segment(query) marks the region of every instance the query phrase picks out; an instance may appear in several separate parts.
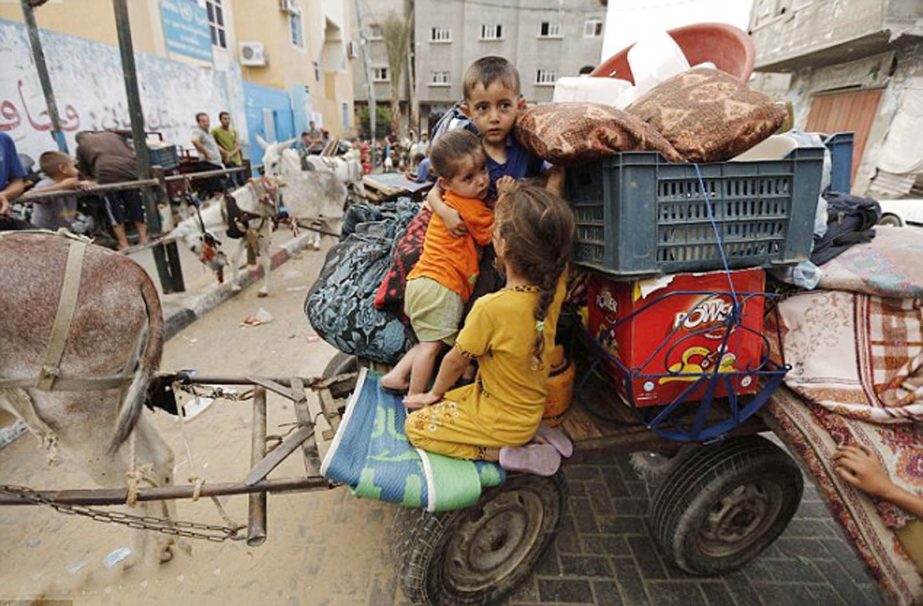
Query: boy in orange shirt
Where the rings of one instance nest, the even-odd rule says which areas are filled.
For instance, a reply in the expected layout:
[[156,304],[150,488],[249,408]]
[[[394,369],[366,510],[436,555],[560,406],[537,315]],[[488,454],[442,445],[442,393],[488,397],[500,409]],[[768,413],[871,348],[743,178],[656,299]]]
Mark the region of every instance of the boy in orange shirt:
[[486,157],[480,140],[473,133],[460,129],[445,134],[433,145],[430,158],[444,192],[444,203],[456,211],[467,228],[467,234],[461,237],[454,237],[439,216],[434,216],[427,228],[422,255],[409,275],[405,293],[405,311],[420,342],[406,353],[394,368],[381,379],[380,383],[384,388],[397,391],[407,390],[411,395],[425,392],[428,387],[435,361],[443,347],[452,345],[458,332],[465,303],[471,295],[478,276],[479,247],[491,243],[494,214],[484,202],[490,187],[490,179],[486,166]]

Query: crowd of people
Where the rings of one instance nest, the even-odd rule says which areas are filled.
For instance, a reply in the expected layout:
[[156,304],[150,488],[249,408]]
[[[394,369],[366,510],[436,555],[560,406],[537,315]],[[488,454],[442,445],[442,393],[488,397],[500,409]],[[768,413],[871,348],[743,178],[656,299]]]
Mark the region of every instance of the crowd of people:
[[[75,159],[60,151],[46,151],[39,156],[40,173],[31,172],[23,165],[13,140],[8,134],[0,132],[0,231],[30,229],[71,230],[77,214],[77,195],[62,195],[29,201],[28,221],[12,216],[12,203],[26,192],[69,192],[79,190],[89,190],[98,185],[106,185],[138,180],[139,172],[134,152],[128,143],[129,131],[81,131],[75,137],[77,145]],[[194,168],[195,172],[244,166],[240,137],[231,124],[230,113],[223,111],[218,114],[219,125],[210,130],[210,116],[203,112],[196,114],[190,142],[197,155],[198,164]],[[93,203],[107,224],[120,250],[130,247],[126,226],[134,227],[138,244],[148,242],[145,208],[138,188],[98,193]],[[225,190],[229,186],[241,186],[247,181],[246,170],[203,180],[200,188],[207,196]]]

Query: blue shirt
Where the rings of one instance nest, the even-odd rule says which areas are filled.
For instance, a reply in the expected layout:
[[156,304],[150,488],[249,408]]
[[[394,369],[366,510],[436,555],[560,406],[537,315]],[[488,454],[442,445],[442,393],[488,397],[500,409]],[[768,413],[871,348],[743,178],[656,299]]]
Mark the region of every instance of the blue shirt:
[[26,173],[19,159],[15,145],[12,138],[5,133],[0,132],[0,190],[5,189],[11,181],[25,177]]
[[418,166],[418,175],[416,179],[416,183],[427,183],[430,179],[430,170],[431,162],[429,158],[424,158]]

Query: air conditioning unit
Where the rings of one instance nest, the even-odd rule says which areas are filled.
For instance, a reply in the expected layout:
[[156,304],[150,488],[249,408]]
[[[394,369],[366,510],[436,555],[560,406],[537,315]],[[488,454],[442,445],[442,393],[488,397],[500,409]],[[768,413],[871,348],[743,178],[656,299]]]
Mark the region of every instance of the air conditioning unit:
[[358,57],[360,50],[359,43],[355,41],[349,41],[347,48],[347,54],[349,59],[354,59]]
[[279,0],[280,8],[281,11],[290,14],[297,14],[300,12],[300,8],[296,0]]
[[263,66],[267,65],[267,59],[265,53],[263,42],[253,41],[247,41],[239,43],[240,57],[240,63],[244,66]]

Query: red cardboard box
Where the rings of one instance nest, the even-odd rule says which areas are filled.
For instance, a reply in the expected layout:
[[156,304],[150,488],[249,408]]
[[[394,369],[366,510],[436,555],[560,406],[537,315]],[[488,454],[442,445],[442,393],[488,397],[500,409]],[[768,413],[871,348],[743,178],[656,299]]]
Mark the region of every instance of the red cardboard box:
[[[705,372],[738,372],[758,368],[763,354],[763,327],[764,297],[740,293],[764,293],[765,277],[763,269],[749,269],[730,273],[741,307],[742,327],[732,328],[719,363],[717,358],[728,329],[725,321],[733,306],[733,299],[726,274],[722,271],[702,274],[682,274],[638,281],[618,281],[593,273],[588,283],[588,327],[591,334],[614,357],[633,373],[632,390],[636,406],[643,407],[669,404]],[[736,395],[753,394],[758,390],[757,377],[739,374],[731,379],[731,385]],[[617,365],[607,360],[607,364],[623,399],[627,401],[624,373]],[[702,400],[707,386],[705,382],[685,397],[686,401]],[[720,381],[714,397],[723,397],[728,394]],[[616,322],[645,307],[637,315],[617,326]],[[712,294],[688,294],[689,291],[707,291]]]

